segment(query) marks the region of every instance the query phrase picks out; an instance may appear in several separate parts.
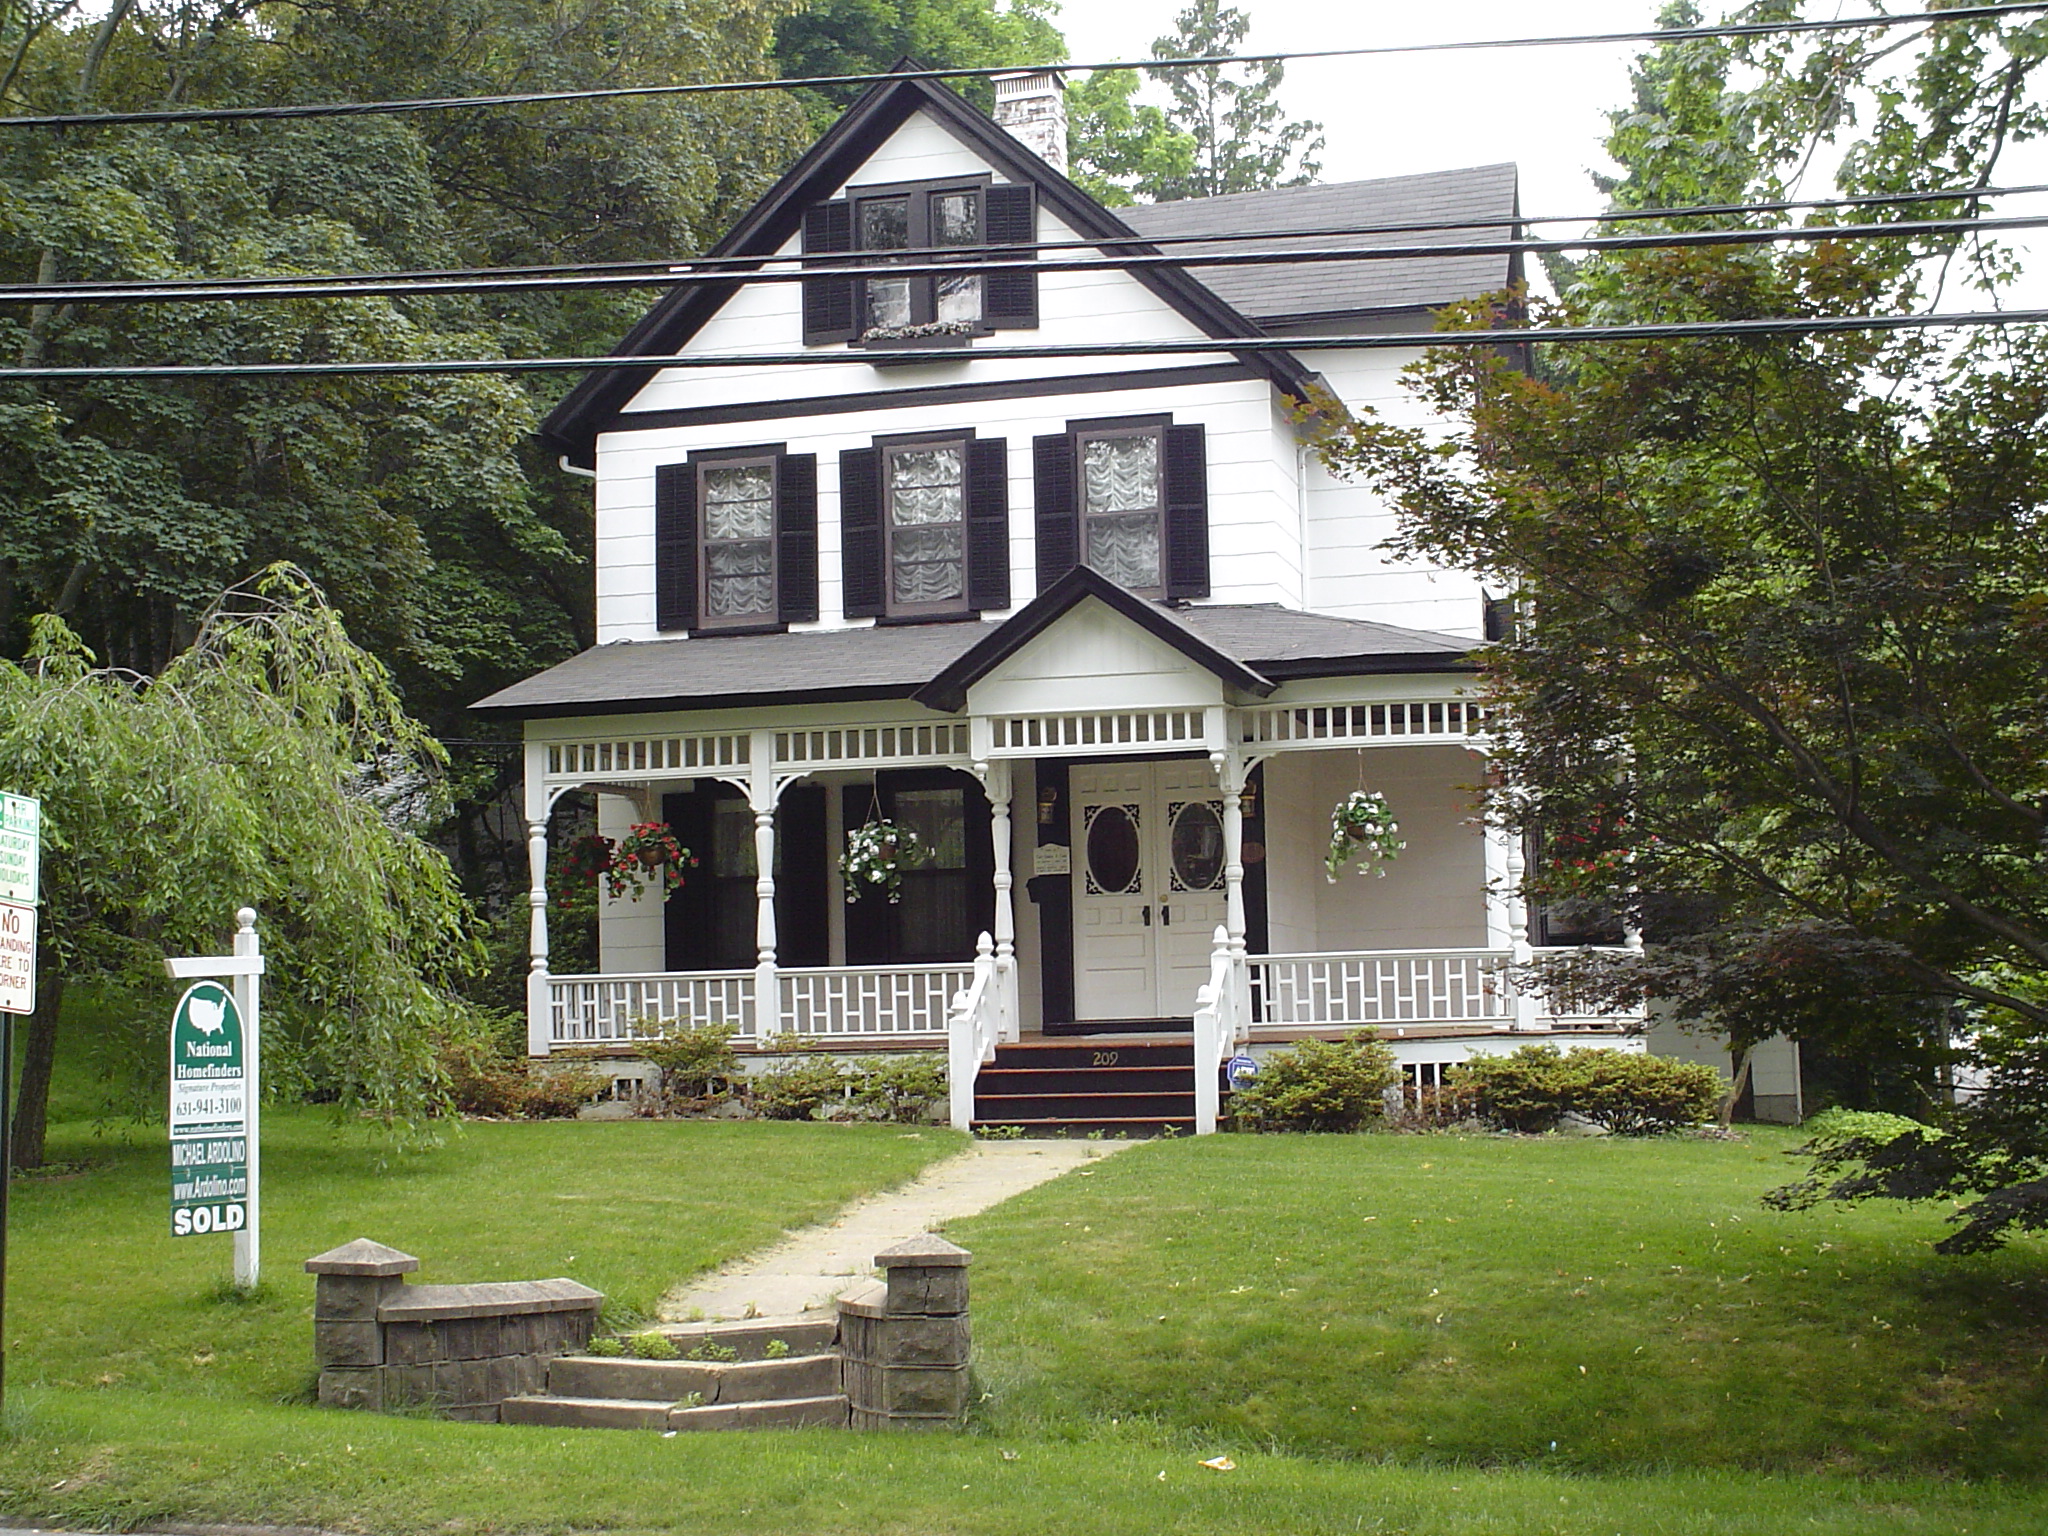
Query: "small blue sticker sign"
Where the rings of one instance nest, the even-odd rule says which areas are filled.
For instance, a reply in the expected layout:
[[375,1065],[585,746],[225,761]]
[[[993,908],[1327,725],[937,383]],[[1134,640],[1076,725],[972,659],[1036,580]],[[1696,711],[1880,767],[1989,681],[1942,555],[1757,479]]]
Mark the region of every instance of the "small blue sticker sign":
[[1244,1054],[1239,1054],[1232,1057],[1225,1065],[1225,1074],[1230,1085],[1234,1091],[1258,1074],[1258,1065],[1254,1058]]

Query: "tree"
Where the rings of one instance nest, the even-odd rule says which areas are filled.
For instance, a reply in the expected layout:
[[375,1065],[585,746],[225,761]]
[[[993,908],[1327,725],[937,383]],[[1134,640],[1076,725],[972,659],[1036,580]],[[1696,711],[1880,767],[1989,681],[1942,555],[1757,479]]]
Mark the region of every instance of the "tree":
[[[1446,438],[1323,414],[1327,460],[1372,480],[1399,505],[1406,554],[1474,571],[1518,597],[1528,621],[1487,655],[1487,682],[1502,713],[1491,810],[1503,824],[1542,839],[1531,890],[1626,908],[1652,941],[1645,960],[1578,958],[1578,981],[1615,999],[1643,996],[1729,1031],[1740,1049],[1781,1032],[1850,1052],[1945,1055],[1951,1023],[1974,1030],[1988,1091],[1941,1113],[1942,1130],[1842,1152],[1808,1194],[1968,1197],[1946,1251],[1990,1246],[2008,1229],[2048,1225],[2048,1153],[2038,1127],[2048,1059],[2048,614],[2048,343],[2034,336],[1848,335],[1543,345],[1532,369],[1495,350],[1439,350],[1419,365],[1414,382],[1457,428]],[[2039,130],[2025,87],[2039,53],[2033,28],[1959,21],[1935,26],[1894,83],[1867,45],[1676,43],[1654,50],[1610,145],[1629,170],[1615,195],[1648,204],[1778,187],[1845,119],[1840,103],[1858,89],[1881,104],[1843,162],[1856,190],[1906,190],[1987,175],[2012,132]],[[1912,306],[1958,253],[1955,242],[1897,241],[1631,253],[1587,263],[1538,323],[1850,315]],[[1449,323],[1497,325],[1499,308],[1475,304]],[[2002,258],[1973,253],[1976,274],[1995,280]],[[1756,72],[1748,90],[1728,86],[1738,63]]]
[[[906,57],[929,69],[964,69],[1051,64],[1066,58],[1066,42],[1051,20],[1058,0],[1015,0],[1000,7],[995,0],[811,0],[783,17],[775,27],[775,62],[786,76],[803,78],[887,72]],[[821,134],[866,87],[824,87],[804,92],[813,130]],[[955,88],[985,111],[993,101],[987,80],[955,81]]]
[[1133,100],[1140,82],[1135,72],[1123,70],[1098,71],[1067,87],[1070,173],[1078,184],[1107,206],[1126,206],[1136,201],[1140,192],[1166,185],[1183,184],[1195,174],[1196,142],[1192,136],[1171,122],[1162,108]]
[[[100,666],[59,618],[38,616],[26,666],[0,662],[0,784],[42,800],[43,854],[36,1011],[29,1022],[11,1158],[18,1167],[42,1163],[49,1086],[64,996],[77,983],[155,995],[166,954],[218,952],[239,906],[255,905],[270,966],[266,997],[266,1076],[275,1093],[314,1091],[391,1120],[414,1119],[435,1102],[441,1083],[433,1049],[464,1017],[449,989],[478,955],[467,909],[445,858],[417,835],[436,813],[438,747],[402,709],[385,668],[349,641],[336,614],[299,572],[282,567],[224,597],[201,621],[194,644],[152,679]],[[121,1070],[154,1081],[161,1037],[153,1031],[113,1042]]]
[[[1167,88],[1171,101],[1164,115],[1193,140],[1194,165],[1189,171],[1169,170],[1141,175],[1135,187],[1139,194],[1161,202],[1312,183],[1322,168],[1315,157],[1325,142],[1318,122],[1288,120],[1274,96],[1284,78],[1284,65],[1273,61],[1244,66],[1245,80],[1233,79],[1222,65],[1148,71]],[[1196,0],[1176,17],[1177,34],[1154,40],[1153,55],[1159,58],[1224,56],[1234,52],[1250,26],[1245,13],[1214,0]]]

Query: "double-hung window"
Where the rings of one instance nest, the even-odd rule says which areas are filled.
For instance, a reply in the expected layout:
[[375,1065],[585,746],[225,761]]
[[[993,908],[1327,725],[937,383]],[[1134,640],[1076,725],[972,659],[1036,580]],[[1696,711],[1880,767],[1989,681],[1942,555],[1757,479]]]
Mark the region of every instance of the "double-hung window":
[[817,456],[787,453],[775,446],[694,453],[687,461],[656,467],[654,512],[656,627],[663,632],[759,630],[818,618]]
[[1039,586],[1042,591],[1076,565],[1085,565],[1137,595],[1170,601],[1207,597],[1210,591],[1206,434],[1201,424],[1177,424],[1162,416],[1069,422],[1066,431],[1033,439],[1034,511]]
[[879,439],[874,447],[843,452],[840,473],[844,611],[849,618],[917,619],[964,615],[1009,607],[1008,457],[1006,440],[980,438],[965,431]]
[[[1035,191],[1029,185],[995,184],[984,177],[850,189],[845,196],[807,209],[803,229],[803,254],[861,256],[858,266],[892,263],[925,267],[946,264],[950,250],[1031,243],[1036,237]],[[866,346],[958,344],[996,330],[1037,326],[1036,273],[1013,268],[995,273],[906,272],[902,277],[808,277],[803,284],[803,339],[807,345],[844,341]]]

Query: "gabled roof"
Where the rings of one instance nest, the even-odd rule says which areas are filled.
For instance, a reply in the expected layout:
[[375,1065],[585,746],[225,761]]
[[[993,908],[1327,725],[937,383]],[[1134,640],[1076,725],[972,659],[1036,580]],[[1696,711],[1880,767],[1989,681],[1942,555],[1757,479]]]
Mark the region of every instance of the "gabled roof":
[[1266,605],[1202,605],[1172,611],[1130,595],[1087,573],[1115,596],[1105,596],[1084,578],[1056,585],[1005,621],[936,623],[615,643],[599,646],[478,702],[479,712],[515,718],[547,718],[844,701],[914,699],[955,711],[943,701],[998,665],[1086,595],[1094,595],[1242,691],[1263,696],[1287,679],[1471,671],[1474,642],[1459,637]]
[[[1258,191],[1137,206],[1121,210],[1122,219],[1144,236],[1171,237],[1301,229],[1350,229],[1459,221],[1457,228],[1314,236],[1258,242],[1260,249],[1310,250],[1458,244],[1515,237],[1519,212],[1516,165],[1503,163],[1416,175]],[[1204,285],[1245,314],[1270,325],[1379,312],[1428,309],[1505,288],[1521,277],[1520,259],[1507,253],[1390,260],[1191,269]],[[1192,254],[1240,248],[1223,243],[1168,246],[1177,253]]]
[[[1035,184],[1041,204],[1082,237],[1132,253],[1153,253],[1132,228],[940,82],[908,77],[874,85],[826,132],[708,254],[717,257],[771,256],[798,233],[805,208],[831,197],[905,121],[920,110],[939,122],[1012,182]],[[648,369],[594,369],[567,394],[543,422],[539,434],[552,450],[592,468],[595,437],[651,377]],[[679,286],[658,302],[612,351],[615,356],[657,356],[677,353],[735,292],[732,284]],[[1256,336],[1262,329],[1185,271],[1171,266],[1134,269],[1130,274],[1210,336]],[[1288,394],[1305,395],[1311,377],[1291,356],[1280,352],[1241,352],[1236,355]],[[899,68],[920,67],[907,60]]]
[[1135,596],[1087,566],[1075,566],[943,670],[912,697],[932,709],[955,713],[965,706],[969,689],[1077,606],[1091,597],[1222,679],[1226,686],[1264,698],[1278,685],[1194,633],[1160,605]]

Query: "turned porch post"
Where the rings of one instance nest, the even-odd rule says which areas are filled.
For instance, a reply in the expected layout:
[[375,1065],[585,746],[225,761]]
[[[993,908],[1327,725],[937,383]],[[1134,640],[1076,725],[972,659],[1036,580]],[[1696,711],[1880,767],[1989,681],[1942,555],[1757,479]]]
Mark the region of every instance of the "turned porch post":
[[548,852],[547,837],[548,796],[545,777],[547,756],[545,744],[529,742],[525,746],[524,809],[528,838],[529,872],[529,967],[527,990],[528,1055],[545,1057],[551,1051],[552,1011],[548,968],[549,946],[546,881]]
[[[1522,837],[1510,833],[1507,846],[1509,944],[1511,965],[1522,971],[1532,962],[1533,950],[1530,938],[1529,908],[1523,888],[1526,871],[1526,862]],[[1538,1028],[1538,1000],[1534,989],[1523,979],[1513,985],[1513,1029],[1526,1033]]]
[[988,763],[983,773],[984,790],[991,806],[994,903],[994,955],[997,983],[1002,1006],[999,1039],[1014,1043],[1020,1036],[1018,976],[1015,955],[1015,929],[1012,808],[1013,798],[1013,764],[1006,759]]
[[1247,957],[1247,919],[1244,892],[1243,830],[1244,826],[1243,798],[1249,771],[1242,754],[1233,745],[1216,765],[1223,793],[1222,816],[1226,910],[1225,928],[1231,963],[1232,984],[1239,1002],[1236,1015],[1241,1022],[1249,1019],[1249,997]]
[[754,1034],[757,1041],[766,1041],[782,1032],[776,949],[775,887],[774,874],[776,789],[773,731],[758,730],[751,733],[748,797],[754,816],[757,871],[757,963],[755,971]]

